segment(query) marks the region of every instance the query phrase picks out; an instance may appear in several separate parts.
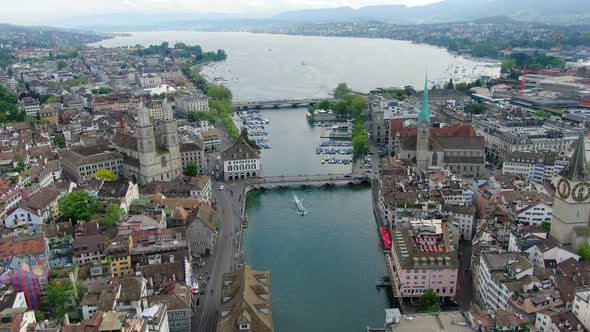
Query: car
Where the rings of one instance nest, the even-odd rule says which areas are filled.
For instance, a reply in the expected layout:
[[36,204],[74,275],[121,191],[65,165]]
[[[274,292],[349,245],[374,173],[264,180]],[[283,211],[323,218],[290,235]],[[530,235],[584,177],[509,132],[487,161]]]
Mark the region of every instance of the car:
[[220,185],[219,188],[219,190],[224,190],[225,186],[224,185]]
[[343,177],[345,178],[351,178],[351,175],[348,174]]

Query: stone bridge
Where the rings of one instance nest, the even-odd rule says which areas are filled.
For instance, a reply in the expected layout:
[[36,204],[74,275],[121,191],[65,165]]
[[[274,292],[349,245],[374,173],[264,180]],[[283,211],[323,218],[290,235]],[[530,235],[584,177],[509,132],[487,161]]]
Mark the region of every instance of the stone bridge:
[[312,98],[308,99],[296,99],[288,100],[290,99],[280,100],[261,101],[239,102],[234,102],[233,105],[235,111],[251,109],[270,108],[291,107],[308,106],[312,106],[324,99],[332,100],[330,98]]

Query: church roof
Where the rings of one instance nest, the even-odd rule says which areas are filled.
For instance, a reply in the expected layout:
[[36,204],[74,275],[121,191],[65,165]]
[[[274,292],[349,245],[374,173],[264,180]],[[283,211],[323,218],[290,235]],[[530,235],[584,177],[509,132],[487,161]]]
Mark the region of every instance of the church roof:
[[[484,150],[485,146],[484,138],[481,136],[430,136],[429,145],[429,150],[432,151],[457,150]],[[406,151],[416,151],[417,136],[407,136],[401,138],[402,149]]]
[[429,107],[428,102],[429,104],[428,87],[428,79],[426,75],[425,85],[424,87],[423,98],[421,108],[418,119],[418,124],[420,124],[424,121],[426,121],[429,126],[430,124],[430,118]]
[[[475,129],[471,125],[467,124],[456,124],[451,126],[440,128],[429,128],[429,132],[430,136],[459,136],[464,137],[477,136]],[[396,136],[397,132],[401,137],[408,136],[417,136],[418,128],[412,127],[403,127],[403,120],[396,119],[391,121],[391,128],[392,136]]]
[[137,144],[137,138],[131,135],[121,133],[117,133],[114,137],[112,142],[118,146],[132,150],[137,150],[138,145]]
[[561,175],[573,181],[586,181],[590,180],[590,167],[587,161],[586,156],[585,139],[584,130],[580,134],[578,142],[570,160],[568,165],[562,170]]

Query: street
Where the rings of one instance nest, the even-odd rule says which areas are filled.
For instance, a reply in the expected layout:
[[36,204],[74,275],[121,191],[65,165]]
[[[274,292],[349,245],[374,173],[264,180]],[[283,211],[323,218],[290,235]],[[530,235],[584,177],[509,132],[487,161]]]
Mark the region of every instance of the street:
[[[192,270],[194,276],[202,274],[205,280],[210,277],[203,295],[195,295],[193,302],[193,315],[191,323],[191,330],[204,332],[215,331],[221,300],[221,292],[224,273],[233,272],[241,261],[241,255],[237,252],[239,244],[239,235],[241,231],[241,218],[244,183],[225,184],[224,190],[219,190],[220,182],[216,181],[213,173],[216,166],[220,162],[218,158],[220,152],[208,153],[208,157],[206,175],[210,176],[212,181],[212,193],[221,222],[217,237],[215,254],[207,259],[205,264],[202,268],[196,267]],[[227,137],[221,137],[222,149],[227,147],[233,142]],[[225,136],[225,130],[220,126],[220,133]],[[199,306],[196,305],[196,297],[199,297]]]
[[456,299],[462,311],[463,310],[469,310],[471,303],[473,300],[473,294],[472,273],[470,265],[471,261],[472,246],[471,241],[467,241],[461,240],[459,244],[459,249],[460,253],[459,260],[459,270],[457,282],[457,292]]
[[[219,190],[219,182],[214,182],[213,189],[221,219],[221,223],[217,239],[215,255],[206,264],[203,268],[194,268],[194,275],[201,274],[210,276],[210,280],[203,295],[197,295],[200,299],[200,303],[197,307],[193,301],[194,314],[191,325],[193,330],[200,331],[214,331],[218,317],[218,314],[221,301],[221,292],[223,276],[224,273],[235,271],[237,265],[240,261],[240,256],[237,252],[238,248],[238,239],[241,223],[241,204],[238,200],[243,190],[243,185],[237,184],[228,185],[224,190]],[[234,192],[234,196],[231,198],[230,190]]]

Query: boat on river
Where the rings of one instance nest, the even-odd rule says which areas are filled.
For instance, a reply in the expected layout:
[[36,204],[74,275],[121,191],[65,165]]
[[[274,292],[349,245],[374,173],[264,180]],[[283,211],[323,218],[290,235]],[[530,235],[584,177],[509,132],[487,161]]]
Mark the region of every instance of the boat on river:
[[305,216],[307,213],[307,211],[303,205],[302,201],[298,198],[296,194],[294,194],[294,201],[297,209],[297,213],[302,216]]

